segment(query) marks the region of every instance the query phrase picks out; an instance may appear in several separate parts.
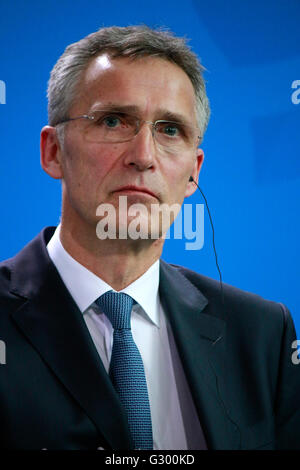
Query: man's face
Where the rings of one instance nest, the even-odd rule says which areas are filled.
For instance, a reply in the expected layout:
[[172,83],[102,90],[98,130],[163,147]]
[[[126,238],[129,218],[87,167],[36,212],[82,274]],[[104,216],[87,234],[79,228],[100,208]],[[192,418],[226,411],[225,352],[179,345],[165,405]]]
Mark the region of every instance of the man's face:
[[[195,186],[187,181],[191,174],[196,180],[203,158],[203,152],[197,148],[197,143],[180,153],[164,152],[153,137],[151,127],[147,124],[142,125],[138,134],[130,141],[119,143],[103,143],[87,142],[84,135],[86,120],[76,120],[65,124],[65,136],[61,154],[64,204],[66,214],[73,219],[71,223],[83,223],[95,226],[99,219],[96,215],[97,207],[101,204],[112,204],[118,212],[119,204],[119,196],[126,196],[128,205],[141,203],[150,210],[152,204],[182,204],[184,198],[194,192]],[[130,107],[139,118],[149,121],[164,119],[170,120],[169,115],[176,115],[181,119],[196,127],[195,94],[189,78],[179,67],[163,59],[148,57],[135,60],[124,58],[110,59],[108,55],[104,54],[91,61],[80,83],[78,97],[69,112],[69,117],[76,117],[102,108],[117,107]],[[123,188],[130,185],[139,188],[147,188],[152,195],[147,192]]]

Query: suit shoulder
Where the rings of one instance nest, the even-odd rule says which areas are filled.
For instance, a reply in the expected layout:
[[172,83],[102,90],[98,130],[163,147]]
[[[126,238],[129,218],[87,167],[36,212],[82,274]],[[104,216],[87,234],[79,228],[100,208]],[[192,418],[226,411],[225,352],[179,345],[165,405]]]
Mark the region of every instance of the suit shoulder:
[[[269,318],[273,322],[276,316],[281,325],[288,315],[289,317],[289,312],[285,305],[271,300],[268,300],[257,294],[249,292],[222,282],[223,288],[224,302],[230,315],[242,317],[245,315],[259,318],[260,320],[263,314],[265,320]],[[171,265],[175,268],[197,288],[201,291],[204,296],[209,300],[214,299],[219,299],[219,303],[221,303],[220,287],[220,282],[212,278],[203,275],[182,266],[176,265]]]
[[13,257],[8,259],[1,262],[0,263],[0,297],[6,292],[8,291],[11,278],[11,274],[12,266],[11,266]]
[[1,262],[0,265],[0,328],[2,332],[7,318],[9,318],[10,313],[16,309],[19,304],[20,299],[14,295],[11,291],[12,264],[12,258]]

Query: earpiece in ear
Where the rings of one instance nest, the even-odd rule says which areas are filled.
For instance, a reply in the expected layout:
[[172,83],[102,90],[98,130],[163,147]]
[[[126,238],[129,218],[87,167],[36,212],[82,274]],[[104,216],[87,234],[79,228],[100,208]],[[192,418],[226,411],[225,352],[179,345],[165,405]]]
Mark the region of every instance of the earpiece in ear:
[[192,176],[189,177],[189,182],[193,182],[194,180]]

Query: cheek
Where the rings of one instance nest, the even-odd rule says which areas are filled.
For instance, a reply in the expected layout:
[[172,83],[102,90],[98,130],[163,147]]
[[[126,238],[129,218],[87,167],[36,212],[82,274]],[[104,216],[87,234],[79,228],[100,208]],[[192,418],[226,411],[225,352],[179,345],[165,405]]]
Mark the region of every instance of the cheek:
[[101,182],[112,166],[113,159],[112,150],[108,151],[105,149],[100,149],[99,146],[92,146],[81,148],[83,146],[78,143],[74,142],[65,149],[65,179],[68,179],[71,184],[77,183],[78,186],[85,186],[88,184],[92,185],[90,189],[95,186],[95,182]]
[[164,165],[163,171],[167,180],[168,180],[170,185],[173,189],[175,191],[179,189],[185,185],[191,173],[191,163],[185,160],[181,159],[173,159],[173,160]]
[[191,166],[191,160],[187,159],[174,159],[166,164],[163,169],[165,182],[168,189],[168,198],[171,203],[177,202],[178,203],[182,203],[185,197],[185,194],[188,183],[189,177],[192,173]]

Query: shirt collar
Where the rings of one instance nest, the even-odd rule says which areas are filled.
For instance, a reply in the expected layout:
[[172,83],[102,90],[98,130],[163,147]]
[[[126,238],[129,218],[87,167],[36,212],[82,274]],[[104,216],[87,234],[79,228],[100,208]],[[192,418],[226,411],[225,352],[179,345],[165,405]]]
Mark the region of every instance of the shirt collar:
[[[59,273],[62,279],[80,310],[83,314],[88,309],[95,300],[109,290],[114,290],[111,286],[86,268],[74,259],[64,248],[60,240],[60,224],[55,231],[47,246],[49,256]],[[140,305],[146,314],[155,325],[159,326],[159,302],[158,298],[159,276],[159,260],[157,260],[145,273],[127,287],[120,291],[129,295]]]

